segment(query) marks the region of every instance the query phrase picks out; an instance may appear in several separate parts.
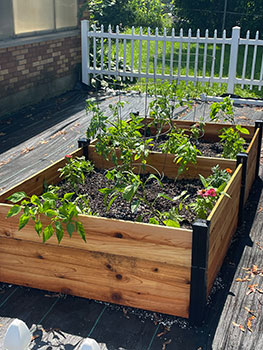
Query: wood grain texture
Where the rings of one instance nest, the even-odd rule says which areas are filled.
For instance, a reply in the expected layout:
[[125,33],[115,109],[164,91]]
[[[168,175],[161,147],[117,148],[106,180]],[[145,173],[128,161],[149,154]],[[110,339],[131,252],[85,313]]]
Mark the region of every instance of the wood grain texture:
[[257,129],[254,135],[246,152],[248,155],[247,167],[246,184],[245,196],[244,201],[246,202],[247,199],[256,176],[255,171],[256,173],[256,167],[257,157],[259,138],[259,129]]
[[[211,168],[218,164],[219,164],[222,169],[229,168],[234,169],[236,165],[236,161],[228,159],[221,158],[205,157],[197,156],[197,164],[190,164],[186,167],[188,168],[179,178],[199,178],[199,173],[206,177],[211,174]],[[164,154],[159,152],[151,151],[147,159],[147,165],[145,171],[147,173],[153,173],[158,174],[158,172],[172,179],[177,178],[178,169],[179,167],[174,161],[174,155],[170,154]],[[89,147],[89,158],[95,165],[99,169],[109,169],[114,167],[114,164],[110,161],[105,160],[102,156],[96,153],[95,145],[91,144]],[[142,173],[144,172],[141,166],[135,163],[139,163],[139,159],[138,161],[134,163],[134,171]]]
[[[165,263],[161,263],[157,261],[150,261],[146,258],[131,258],[114,254],[103,254],[86,250],[77,249],[32,242],[23,241],[7,238],[1,238],[0,257],[1,264],[0,271],[1,279],[5,282],[26,285],[36,288],[62,292],[75,295],[149,309],[161,312],[170,313],[187,317],[186,312],[189,302],[190,268],[181,266],[177,271],[176,266]],[[172,311],[167,309],[166,304],[172,305]]]
[[224,191],[228,196],[222,194],[208,218],[210,222],[209,248],[208,269],[208,295],[209,293],[215,278],[223,262],[225,256],[233,235],[237,227],[238,219],[239,203],[241,182],[242,170],[242,166],[240,163]]
[[[58,161],[42,170],[38,172],[32,176],[14,186],[7,191],[3,192],[0,197],[0,202],[5,202],[8,197],[12,194],[16,192],[22,191],[26,192],[26,194],[30,196],[34,194],[39,195],[43,192],[43,185],[45,181],[48,184],[53,184],[53,185],[57,184],[60,179],[58,169],[64,166],[66,161],[64,157]],[[78,149],[72,153],[72,157],[83,156],[83,149]]]

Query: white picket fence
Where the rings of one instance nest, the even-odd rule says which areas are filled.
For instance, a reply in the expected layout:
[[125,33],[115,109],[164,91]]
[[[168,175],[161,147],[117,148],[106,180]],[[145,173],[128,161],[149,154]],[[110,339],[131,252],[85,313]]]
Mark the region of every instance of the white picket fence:
[[[82,82],[89,85],[91,75],[99,77],[108,76],[138,78],[150,79],[173,80],[179,81],[209,83],[227,84],[227,92],[233,93],[235,84],[240,84],[242,88],[247,84],[251,88],[256,85],[260,91],[263,84],[263,40],[259,40],[259,32],[256,33],[255,39],[251,39],[249,30],[245,38],[240,38],[240,27],[232,27],[232,37],[227,38],[224,30],[222,37],[218,37],[215,29],[213,37],[209,37],[208,29],[202,38],[199,30],[194,38],[190,28],[187,36],[182,35],[184,30],[180,30],[179,36],[175,36],[175,30],[168,36],[165,28],[163,34],[159,35],[157,27],[154,35],[151,34],[149,27],[146,36],[140,27],[138,34],[133,27],[130,34],[119,33],[118,25],[114,34],[110,25],[106,33],[102,25],[98,30],[94,25],[90,30],[88,20],[83,20],[81,24],[82,54]],[[144,63],[142,57],[142,50],[146,51]],[[93,61],[90,65],[90,54],[93,54]],[[227,56],[225,50],[229,50]]]

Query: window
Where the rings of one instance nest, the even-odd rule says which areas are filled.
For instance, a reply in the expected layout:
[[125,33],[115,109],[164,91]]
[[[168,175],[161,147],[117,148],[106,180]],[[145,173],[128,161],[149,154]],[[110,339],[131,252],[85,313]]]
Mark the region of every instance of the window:
[[44,31],[53,31],[75,27],[77,26],[77,22],[78,0],[0,0],[0,37],[6,37]]

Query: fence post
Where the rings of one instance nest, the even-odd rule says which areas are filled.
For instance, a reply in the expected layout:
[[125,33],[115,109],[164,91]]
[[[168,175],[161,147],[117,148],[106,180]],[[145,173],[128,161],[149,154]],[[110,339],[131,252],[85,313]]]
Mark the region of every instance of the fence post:
[[86,84],[86,85],[90,85],[90,77],[88,72],[89,64],[90,66],[89,55],[89,41],[88,37],[89,27],[89,21],[87,20],[82,20],[81,23],[81,41],[82,61],[82,82]]
[[237,60],[238,56],[238,52],[240,35],[240,27],[236,26],[232,28],[232,37],[230,55],[229,69],[228,76],[228,80],[227,93],[231,93],[230,94],[234,93],[234,88],[236,76]]

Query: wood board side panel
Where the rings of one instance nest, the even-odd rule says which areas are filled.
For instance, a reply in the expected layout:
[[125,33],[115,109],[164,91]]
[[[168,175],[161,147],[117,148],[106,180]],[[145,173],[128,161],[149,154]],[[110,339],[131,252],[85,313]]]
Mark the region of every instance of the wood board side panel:
[[144,259],[137,259],[109,254],[102,254],[70,248],[56,247],[35,243],[16,240],[8,238],[1,238],[0,253],[0,270],[1,280],[8,283],[12,283],[91,298],[131,306],[143,308],[160,312],[170,313],[179,316],[188,317],[190,278],[190,268],[182,267],[178,270],[175,266]]
[[[204,128],[204,134],[205,132],[203,139],[207,140],[208,141],[218,141],[221,139],[217,136],[223,128],[228,128],[233,127],[233,124],[227,123],[220,123],[206,122]],[[172,125],[176,125],[179,128],[187,130],[185,131],[190,131],[191,127],[199,122],[197,121],[190,121],[177,119],[172,121]],[[249,135],[242,135],[246,140],[250,140],[251,139],[254,132],[254,126],[248,125],[241,125],[249,130]],[[154,118],[147,118],[146,124],[147,123],[148,124],[152,122]],[[165,126],[162,131],[165,132],[169,130],[170,126]]]
[[220,269],[234,233],[236,230],[238,222],[239,203],[242,172],[242,165],[240,164],[234,173],[225,191],[230,197],[222,195],[213,211],[210,215],[208,219],[210,222],[209,248],[208,269],[208,295],[209,293],[215,278]]
[[257,129],[246,152],[248,155],[247,167],[246,182],[246,186],[244,202],[246,202],[247,199],[256,176],[256,167],[257,157],[259,138],[259,129]]
[[[173,179],[177,178],[178,169],[179,167],[174,161],[174,155],[170,154],[165,154],[158,152],[151,151],[147,158],[146,173],[163,174],[169,178]],[[179,178],[199,178],[199,173],[206,177],[211,174],[211,168],[218,164],[220,165],[221,169],[229,168],[234,169],[236,166],[236,161],[228,159],[207,157],[197,157],[197,164],[188,164],[188,168]],[[89,158],[95,165],[99,169],[109,169],[114,167],[114,165],[111,161],[107,161],[100,155],[96,153],[96,149],[94,145],[89,145]],[[140,162],[138,161],[134,163],[134,171],[138,173],[144,173],[143,169],[141,165],[135,165]]]
[[[190,266],[190,260],[192,244],[192,230],[176,229],[154,225],[143,224],[102,218],[98,217],[80,216],[85,230],[87,243],[84,242],[76,232],[70,238],[66,232],[60,244],[62,246],[94,251],[105,253],[109,253],[140,258],[148,256],[153,260],[169,263],[180,266]],[[18,225],[19,217],[6,218],[8,211],[11,206],[7,204],[0,204],[0,237],[6,237],[25,240],[35,242],[41,242],[41,238],[36,233],[34,229],[34,223],[31,219],[28,224],[22,230],[18,231]],[[55,235],[48,240],[46,244],[51,245],[58,246]],[[49,224],[49,219],[45,217],[42,219],[43,226]]]
[[[30,196],[34,194],[39,195],[43,192],[43,188],[44,180],[48,184],[52,184],[54,185],[58,183],[60,179],[58,169],[64,166],[66,161],[65,158],[63,158],[35,174],[25,180],[14,186],[5,192],[1,194],[0,198],[0,202],[5,202],[8,197],[12,194],[16,192],[23,191]],[[72,157],[83,156],[83,149],[81,148],[72,153]]]

